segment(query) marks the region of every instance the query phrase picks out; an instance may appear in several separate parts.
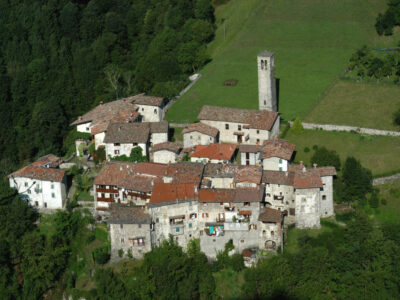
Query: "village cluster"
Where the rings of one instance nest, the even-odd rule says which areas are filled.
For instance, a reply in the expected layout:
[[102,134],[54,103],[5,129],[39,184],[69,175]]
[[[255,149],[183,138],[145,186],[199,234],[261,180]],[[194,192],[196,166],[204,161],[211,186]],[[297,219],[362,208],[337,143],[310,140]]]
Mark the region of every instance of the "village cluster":
[[[164,119],[166,102],[163,98],[147,96],[143,94],[99,105],[72,123],[78,131],[92,134],[96,149],[103,147],[106,153],[107,161],[94,181],[93,191],[96,214],[108,217],[112,260],[118,260],[121,256],[139,258],[166,239],[172,238],[184,248],[191,239],[200,239],[200,249],[211,259],[215,259],[218,252],[223,251],[226,243],[231,242],[239,253],[253,253],[255,248],[259,251],[274,251],[283,246],[284,228],[292,224],[299,228],[319,228],[321,218],[333,216],[333,177],[337,175],[334,167],[305,167],[302,163],[294,165],[295,145],[279,138],[280,117],[277,111],[274,71],[274,54],[269,52],[262,52],[257,57],[258,68],[259,110],[251,110],[209,106],[203,106],[198,116],[199,123],[189,124],[182,132],[184,145],[169,141],[169,124]],[[60,160],[53,155],[48,155],[9,175],[10,186],[16,188],[33,206],[51,208],[64,208],[67,196],[67,183],[65,171],[59,168]],[[113,161],[113,157],[123,155],[129,156],[134,147],[139,147],[150,162],[136,163]],[[77,140],[77,150],[83,141]]]

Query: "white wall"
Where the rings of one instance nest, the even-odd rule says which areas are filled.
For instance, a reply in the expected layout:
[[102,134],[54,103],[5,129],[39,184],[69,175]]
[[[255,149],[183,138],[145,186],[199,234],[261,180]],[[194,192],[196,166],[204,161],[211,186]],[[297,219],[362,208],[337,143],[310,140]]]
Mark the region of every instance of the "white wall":
[[287,171],[288,169],[288,161],[284,159],[281,159],[277,157],[269,157],[271,158],[263,159],[263,168],[264,170],[283,171]]
[[333,176],[324,176],[322,177],[321,177],[323,185],[323,189],[320,192],[320,216],[323,217],[328,217],[334,215],[333,198]]
[[296,227],[301,228],[320,228],[320,210],[319,212],[320,206],[319,202],[320,196],[319,189],[315,188],[313,189],[297,189],[295,193],[295,201],[296,209],[295,207],[296,219]]
[[95,141],[95,149],[97,150],[99,146],[105,146],[104,140],[105,134],[105,132],[101,132],[103,133],[96,134],[94,137]]
[[91,133],[91,122],[86,122],[88,123],[85,123],[77,125],[77,131],[80,132],[87,133]]
[[162,109],[156,106],[141,105],[137,105],[139,109],[138,110],[138,111],[142,117],[142,121],[145,122],[159,122],[163,120],[164,116],[164,109]]
[[158,163],[168,164],[169,163],[173,163],[177,162],[177,154],[173,152],[166,150],[161,150],[153,153],[153,162]]
[[23,197],[28,200],[31,205],[43,208],[47,205],[47,208],[60,209],[64,207],[65,201],[67,196],[66,191],[66,176],[62,182],[58,182],[42,181],[40,180],[22,177],[17,177],[9,179],[10,187],[16,188]]
[[208,145],[211,143],[217,143],[216,138],[203,134],[202,133],[193,131],[189,133],[183,134],[184,146],[184,148],[191,147],[197,145]]
[[[107,143],[105,148],[107,160],[109,160],[109,157],[119,156],[121,155],[125,155],[129,157],[132,149],[138,146],[142,148],[142,155],[147,155],[147,144],[142,143],[138,143],[140,144],[134,146],[132,143],[127,144],[121,143],[120,146],[115,146],[114,143]],[[115,150],[119,150],[119,154],[115,154]]]
[[150,137],[150,143],[154,144],[153,145],[166,142],[168,141],[168,133],[152,133]]
[[[259,152],[257,153],[249,153],[249,165],[260,165],[261,163],[261,153]],[[242,152],[241,153],[241,165],[246,165],[246,161],[247,161],[246,157],[246,153]]]

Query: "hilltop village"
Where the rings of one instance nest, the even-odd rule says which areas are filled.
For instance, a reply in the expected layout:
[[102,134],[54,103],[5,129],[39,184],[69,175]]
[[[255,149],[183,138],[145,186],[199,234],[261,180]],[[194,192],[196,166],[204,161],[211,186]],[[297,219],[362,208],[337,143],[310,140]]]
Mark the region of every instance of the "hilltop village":
[[[336,175],[335,167],[320,167],[315,164],[312,168],[306,168],[302,163],[294,165],[295,145],[279,138],[280,119],[276,96],[274,70],[274,53],[262,52],[257,56],[259,100],[259,110],[250,110],[222,107],[204,106],[198,116],[199,123],[190,124],[182,130],[183,144],[170,141],[168,122],[164,121],[167,105],[166,99],[141,94],[107,103],[102,103],[72,123],[78,132],[89,134],[96,149],[104,149],[106,161],[93,183],[95,214],[108,221],[111,244],[111,256],[113,261],[126,257],[140,258],[164,240],[172,238],[180,246],[185,247],[191,239],[199,239],[201,249],[209,259],[215,259],[218,252],[223,251],[227,243],[232,243],[235,251],[241,253],[251,260],[257,251],[273,252],[284,246],[285,229],[292,225],[301,228],[320,228],[320,219],[333,216],[333,179]],[[9,175],[10,186],[16,189],[34,207],[50,209],[64,208],[67,200],[68,185],[66,171],[59,167],[62,162],[55,156],[50,154]],[[133,149],[139,149],[146,162],[124,162],[112,159],[123,154],[129,157]],[[77,139],[76,147],[78,154],[85,141]]]

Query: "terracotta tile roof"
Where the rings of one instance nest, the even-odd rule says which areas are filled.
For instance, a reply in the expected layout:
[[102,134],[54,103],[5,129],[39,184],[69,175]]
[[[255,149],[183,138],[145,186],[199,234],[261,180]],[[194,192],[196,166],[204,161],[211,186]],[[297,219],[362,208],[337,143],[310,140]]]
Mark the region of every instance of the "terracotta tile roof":
[[163,181],[161,177],[157,177],[141,175],[133,174],[131,175],[127,175],[123,181],[122,180],[121,186],[129,190],[148,193],[151,193],[155,184],[159,183],[163,183]]
[[202,123],[193,123],[195,124],[191,124],[185,128],[182,132],[182,134],[184,134],[192,132],[199,132],[206,135],[213,137],[215,137],[218,135],[219,131],[219,130],[206,124]]
[[231,122],[235,123],[248,124],[250,128],[266,130],[271,130],[278,116],[278,112],[273,112],[266,110],[249,110],[233,108],[212,106],[203,106],[202,109],[197,118],[200,120],[206,120],[226,122]]
[[301,171],[303,169],[304,165],[302,164],[289,164],[289,166],[288,171],[291,172]]
[[231,144],[210,144],[208,145],[197,145],[192,153],[190,153],[190,157],[207,158],[211,159],[226,160],[231,160],[233,157],[237,147],[237,145]]
[[138,123],[112,123],[108,126],[106,134],[104,139],[104,143],[147,143],[150,135],[150,131],[149,126],[145,123]]
[[160,184],[155,184],[154,187],[149,204],[150,206],[155,204],[162,203],[174,202],[175,201],[192,199],[197,200],[198,198],[198,194],[196,191],[197,187],[193,184],[181,184],[165,183]]
[[52,168],[57,168],[61,162],[61,159],[55,155],[53,154],[50,154],[43,156],[37,159],[36,163],[41,162],[39,163],[47,165]]
[[124,98],[128,101],[132,102],[133,104],[142,105],[155,106],[160,107],[164,105],[165,100],[163,97],[149,96],[148,96],[143,93],[137,95],[126,98]]
[[264,160],[266,158],[276,157],[281,158],[286,160],[290,160],[293,154],[295,149],[295,145],[290,143],[286,140],[275,138],[273,139],[264,141],[264,143],[262,147],[263,156]]
[[233,202],[262,202],[264,198],[264,188],[260,186],[256,188],[238,188],[234,189],[234,197],[232,201]]
[[44,181],[48,181],[61,182],[64,178],[65,174],[64,170],[57,169],[40,166],[29,165],[15,172],[11,173],[8,177],[21,177],[35,179]]
[[173,152],[177,154],[180,152],[181,148],[181,147],[179,144],[171,142],[166,142],[158,144],[157,144],[153,146],[150,152],[155,152],[159,151],[166,150]]
[[320,175],[315,172],[310,171],[306,170],[307,171],[299,171],[295,172],[294,181],[294,187],[297,189],[318,188],[322,188],[323,184]]
[[180,184],[189,183],[199,185],[201,181],[203,176],[204,164],[199,163],[185,162],[181,162],[168,165],[166,173],[166,176],[172,178],[172,183]]
[[222,178],[226,177],[235,178],[232,180],[236,183],[243,182],[249,182],[258,184],[261,182],[262,172],[262,168],[257,166],[245,166],[229,164],[221,164],[209,163],[205,165],[204,174],[205,177],[213,177]]
[[77,125],[89,122],[94,126],[101,123],[107,123],[107,127],[110,121],[117,122],[124,122],[128,119],[130,121],[134,121],[138,116],[137,111],[137,106],[133,104],[125,99],[118,100],[102,104],[100,104],[81,117],[80,117],[71,124],[71,126]]
[[337,174],[335,167],[331,166],[327,166],[323,167],[318,167],[311,169],[311,168],[308,170],[312,170],[316,172],[321,176],[336,176]]
[[278,184],[292,186],[294,185],[294,174],[293,172],[275,171],[268,170],[264,170],[263,173],[262,178],[262,182],[265,183]]
[[282,212],[278,210],[267,207],[265,207],[264,211],[260,213],[258,220],[262,222],[271,223],[279,223],[279,225],[282,221]]
[[168,166],[164,164],[159,163],[145,162],[141,162],[143,163],[138,163],[135,167],[135,172],[139,174],[146,174],[156,176],[165,176],[167,172]]
[[151,224],[151,217],[146,211],[145,206],[133,206],[122,204],[111,203],[109,211],[110,215],[108,221],[109,224]]
[[262,151],[262,147],[261,145],[257,145],[241,144],[239,150],[239,152],[248,153],[255,153],[260,152]]
[[128,175],[133,174],[135,167],[136,167],[134,163],[124,162],[107,162],[100,171],[94,180],[94,185],[108,185],[122,187],[124,181]]

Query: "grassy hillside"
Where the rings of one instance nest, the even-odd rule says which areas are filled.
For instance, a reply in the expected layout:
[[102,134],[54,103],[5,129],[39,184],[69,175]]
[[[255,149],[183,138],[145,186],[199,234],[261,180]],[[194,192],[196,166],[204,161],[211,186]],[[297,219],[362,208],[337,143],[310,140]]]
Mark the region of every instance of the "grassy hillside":
[[326,95],[311,112],[305,119],[305,121],[314,123],[327,124],[350,125],[355,126],[388,130],[400,130],[399,126],[394,125],[392,116],[394,109],[400,107],[400,87],[388,84],[358,83],[351,81],[340,81],[328,91]]
[[[276,55],[276,76],[280,81],[280,96],[279,109],[284,119],[291,119],[297,116],[304,117],[314,106],[326,90],[344,70],[350,56],[358,48],[364,44],[380,46],[391,44],[396,37],[390,38],[380,37],[375,33],[374,24],[376,15],[385,9],[386,1],[378,0],[300,0],[295,2],[288,0],[273,1],[267,0],[231,0],[225,5],[218,7],[216,11],[218,27],[215,40],[209,47],[212,60],[202,71],[203,77],[193,86],[191,90],[174,105],[167,114],[167,120],[175,122],[187,122],[194,121],[202,105],[207,104],[255,109],[258,105],[256,55],[263,50],[275,51]],[[231,87],[222,86],[226,79],[238,79],[238,85]],[[224,27],[221,19],[225,19],[226,34],[224,40]]]

